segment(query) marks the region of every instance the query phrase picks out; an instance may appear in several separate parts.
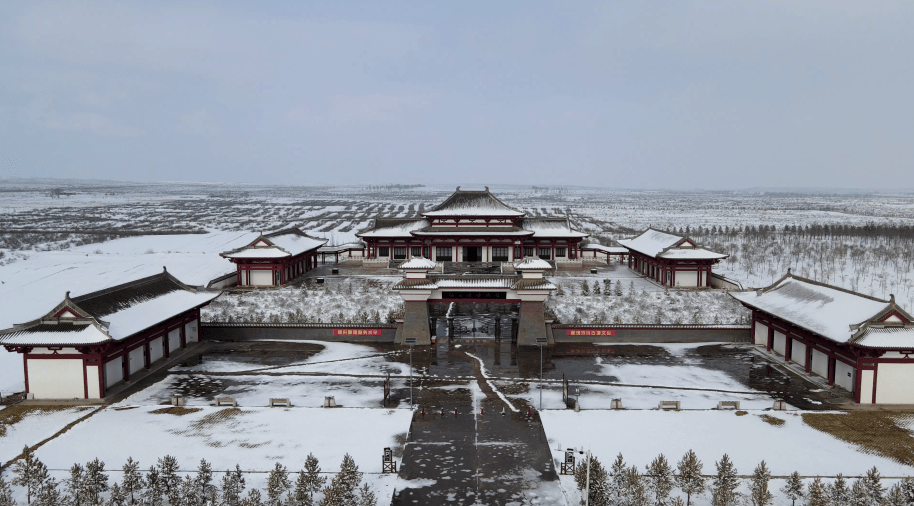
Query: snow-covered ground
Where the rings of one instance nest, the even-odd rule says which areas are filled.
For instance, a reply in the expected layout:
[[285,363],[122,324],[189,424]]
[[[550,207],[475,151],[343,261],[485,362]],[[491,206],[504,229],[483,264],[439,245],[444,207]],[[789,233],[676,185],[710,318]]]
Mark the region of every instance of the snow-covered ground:
[[[751,412],[739,417],[732,411],[669,411],[605,410],[595,411],[550,410],[540,413],[554,458],[561,460],[564,455],[555,448],[588,448],[606,467],[621,452],[627,463],[642,469],[661,453],[674,462],[689,450],[694,450],[705,464],[705,474],[714,474],[713,463],[725,453],[729,455],[740,474],[749,475],[757,464],[764,459],[773,475],[784,476],[796,471],[805,476],[833,476],[839,473],[857,476],[876,466],[884,476],[906,476],[912,474],[913,468],[882,457],[866,453],[825,433],[816,430],[804,423],[799,412]],[[779,426],[772,425],[761,418],[764,413],[786,422]]]
[[0,438],[0,460],[4,463],[19,455],[25,445],[33,446],[50,437],[67,425],[90,413],[96,407],[73,407],[64,409],[44,410],[39,408],[30,410],[17,422],[11,425],[7,419],[4,424],[5,433]]
[[238,293],[227,293],[202,310],[201,315],[204,321],[237,322],[261,322],[353,323],[374,322],[386,322],[391,311],[397,311],[402,308],[403,300],[398,294],[390,290],[390,286],[400,280],[400,276],[354,276],[346,278],[326,278],[326,283],[300,287],[287,287],[271,290],[262,290]]

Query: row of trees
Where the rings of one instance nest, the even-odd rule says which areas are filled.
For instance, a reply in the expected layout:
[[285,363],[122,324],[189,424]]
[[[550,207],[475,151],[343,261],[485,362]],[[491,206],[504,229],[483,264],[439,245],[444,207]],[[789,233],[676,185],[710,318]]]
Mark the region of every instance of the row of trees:
[[[322,493],[318,506],[377,506],[376,497],[367,483],[362,483],[363,475],[349,454],[345,454],[339,471],[328,484],[321,471],[318,459],[309,453],[304,468],[298,472],[294,484],[287,468],[278,462],[270,473],[265,490],[246,486],[244,473],[238,465],[234,470],[226,470],[218,486],[212,465],[202,459],[195,474],[185,475],[182,480],[177,459],[171,456],[161,458],[144,473],[137,462],[130,457],[122,468],[122,481],[110,484],[105,464],[97,458],[85,465],[75,464],[69,469],[69,477],[61,483],[49,475],[47,468],[27,446],[21,458],[14,465],[12,485],[25,488],[27,504],[34,500],[36,506],[314,506],[314,493]],[[0,474],[0,506],[16,506],[10,484]]]
[[761,225],[713,226],[709,228],[700,226],[693,228],[689,226],[676,228],[668,228],[668,232],[695,237],[724,235],[725,236],[765,237],[773,234],[792,235],[817,238],[827,237],[842,238],[858,237],[889,238],[905,238],[909,240],[914,240],[914,225],[899,223],[882,223],[870,222],[862,225],[850,224],[820,224],[815,222],[810,224],[800,225],[785,225],[780,228],[774,225]]
[[[647,465],[643,475],[636,466],[627,467],[620,452],[608,472],[595,456],[590,457],[589,484],[586,459],[575,467],[575,481],[582,494],[581,504],[585,504],[585,490],[589,490],[589,506],[690,506],[691,497],[710,493],[712,506],[734,506],[745,504],[752,506],[771,506],[774,497],[769,488],[771,474],[763,460],[748,478],[748,494],[738,490],[743,481],[727,454],[715,463],[716,474],[709,476],[702,475],[703,464],[690,449],[674,468],[662,454]],[[807,485],[797,471],[791,474],[781,491],[795,506],[799,499],[804,506],[909,506],[914,504],[914,479],[906,478],[886,491],[879,471],[874,467],[864,475],[851,483],[840,473],[832,483],[826,485],[820,477],[813,478]],[[686,501],[672,495],[673,490],[678,487],[686,497]]]

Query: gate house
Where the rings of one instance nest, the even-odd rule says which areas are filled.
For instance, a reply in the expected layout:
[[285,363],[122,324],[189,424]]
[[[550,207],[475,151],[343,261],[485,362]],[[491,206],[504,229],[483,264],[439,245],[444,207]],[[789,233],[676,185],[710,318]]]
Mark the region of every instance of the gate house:
[[785,362],[794,362],[805,368],[805,373],[825,378],[827,383],[853,392],[855,401],[862,404],[914,404],[914,319],[895,303],[894,296],[884,300],[792,275],[788,269],[788,274],[767,288],[743,292],[730,292],[731,296],[753,311],[752,338],[754,343],[783,358]]
[[25,389],[37,399],[103,399],[107,390],[160,360],[167,359],[174,352],[199,339],[199,309],[217,297],[222,292],[198,292],[179,281],[163,269],[163,273],[70,299],[68,291],[65,299],[43,317],[1,332],[0,343],[9,351],[23,354]]
[[529,257],[515,263],[514,268],[521,276],[504,275],[500,276],[429,276],[429,272],[436,268],[437,263],[421,257],[411,259],[398,267],[405,272],[405,278],[392,287],[398,291],[405,301],[405,310],[402,335],[398,340],[399,345],[407,338],[415,338],[418,345],[430,345],[431,339],[428,302],[494,302],[519,303],[517,343],[522,346],[535,346],[537,338],[547,338],[550,345],[555,341],[546,331],[544,303],[550,292],[558,288],[545,278],[545,272],[554,269],[550,263],[539,258]]

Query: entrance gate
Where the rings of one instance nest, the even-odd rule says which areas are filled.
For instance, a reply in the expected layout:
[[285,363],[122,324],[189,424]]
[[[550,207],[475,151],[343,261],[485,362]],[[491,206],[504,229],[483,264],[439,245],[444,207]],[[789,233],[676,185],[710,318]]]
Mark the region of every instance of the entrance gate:
[[512,339],[516,338],[515,334],[521,304],[514,302],[437,302],[429,301],[429,315],[433,322],[435,335],[439,338]]

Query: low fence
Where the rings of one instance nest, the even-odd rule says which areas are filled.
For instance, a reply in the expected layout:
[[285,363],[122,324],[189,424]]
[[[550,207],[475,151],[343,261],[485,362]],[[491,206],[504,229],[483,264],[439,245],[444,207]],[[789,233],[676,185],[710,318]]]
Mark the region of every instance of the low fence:
[[743,290],[742,284],[737,281],[729,279],[723,276],[718,274],[712,273],[711,280],[711,286],[714,288],[736,290]]
[[313,340],[337,342],[386,342],[393,343],[397,332],[397,324],[316,324],[294,323],[272,323],[250,322],[246,323],[224,322],[205,322],[201,324],[202,339],[238,341],[249,340]]
[[552,324],[551,327],[555,343],[688,343],[711,342],[751,342],[751,325],[733,325],[713,324],[709,325],[687,324],[617,324],[613,325],[601,324]]

